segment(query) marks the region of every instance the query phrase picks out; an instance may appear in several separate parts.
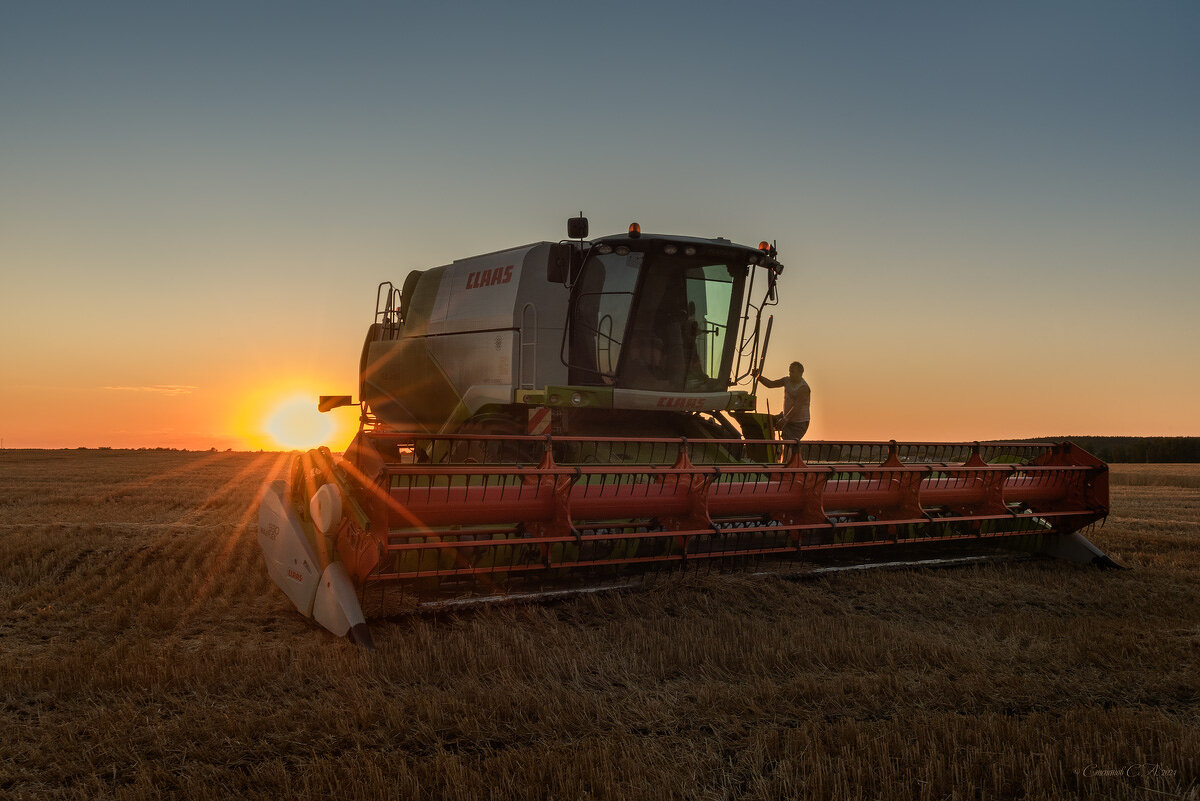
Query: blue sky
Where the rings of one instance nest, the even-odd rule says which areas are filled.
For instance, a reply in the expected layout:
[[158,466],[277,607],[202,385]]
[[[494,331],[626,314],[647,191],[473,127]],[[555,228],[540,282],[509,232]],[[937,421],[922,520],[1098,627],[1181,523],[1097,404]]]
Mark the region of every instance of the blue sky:
[[[441,6],[373,3],[0,3],[0,266],[6,303],[0,381],[0,428],[10,442],[81,444],[235,439],[227,400],[290,383],[320,391],[349,391],[376,283],[455,258],[563,235],[565,218],[583,208],[597,234],[619,231],[636,219],[648,230],[756,241],[775,238],[788,268],[770,365],[780,372],[793,357],[806,361],[815,393],[814,437],[967,438],[1055,433],[1198,434],[1200,327],[1191,311],[1200,289],[1200,7],[1190,2],[723,4]],[[110,386],[188,386],[189,393],[114,394]],[[61,422],[80,406],[99,410],[84,426]]]

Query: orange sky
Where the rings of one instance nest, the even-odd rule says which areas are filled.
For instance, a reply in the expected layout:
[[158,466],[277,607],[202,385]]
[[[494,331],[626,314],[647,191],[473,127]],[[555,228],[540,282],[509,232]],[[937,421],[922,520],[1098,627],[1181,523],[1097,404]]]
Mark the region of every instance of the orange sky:
[[[1019,275],[1012,286],[979,287],[975,271],[918,286],[896,259],[883,270],[816,269],[782,248],[786,265],[766,373],[782,376],[793,357],[804,362],[814,398],[810,438],[960,440],[1066,434],[1141,435],[1197,435],[1194,412],[1200,398],[1195,323],[1179,317],[1138,313],[1136,287],[1118,304],[1069,303],[1069,295],[1049,281],[1024,292]],[[261,311],[231,284],[228,299],[203,293],[167,312],[169,293],[149,293],[144,317],[137,303],[87,302],[61,325],[41,325],[39,336],[7,348],[0,397],[1,434],[6,447],[90,447],[274,448],[282,443],[267,432],[271,416],[286,399],[355,392],[358,351],[373,308],[374,283],[380,279],[402,280],[405,269],[380,269],[372,276],[363,264],[335,283],[292,286],[273,309]],[[339,409],[327,417],[337,423],[325,443],[338,450],[348,441],[356,424],[356,409]],[[760,408],[781,409],[780,390],[763,390]],[[17,314],[34,331],[42,317],[32,305]],[[427,265],[468,253],[431,253]],[[1127,317],[1114,316],[1115,305],[1130,309]]]

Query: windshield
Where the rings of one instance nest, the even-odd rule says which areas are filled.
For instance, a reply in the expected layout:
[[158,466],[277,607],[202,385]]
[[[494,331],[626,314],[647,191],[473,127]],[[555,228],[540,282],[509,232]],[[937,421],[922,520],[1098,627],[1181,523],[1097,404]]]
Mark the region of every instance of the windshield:
[[570,361],[572,383],[605,384],[624,388],[696,392],[724,391],[727,387],[747,264],[731,252],[718,258],[635,252],[592,256],[585,265],[577,285],[572,317]]

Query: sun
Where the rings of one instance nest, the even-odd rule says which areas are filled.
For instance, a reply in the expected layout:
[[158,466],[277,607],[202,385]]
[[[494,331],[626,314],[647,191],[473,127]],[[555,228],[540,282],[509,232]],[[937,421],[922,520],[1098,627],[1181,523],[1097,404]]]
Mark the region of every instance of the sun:
[[281,402],[271,411],[264,424],[264,429],[279,446],[289,449],[306,450],[325,444],[334,432],[335,424],[329,416],[318,411],[316,401],[313,397],[297,395],[288,398]]

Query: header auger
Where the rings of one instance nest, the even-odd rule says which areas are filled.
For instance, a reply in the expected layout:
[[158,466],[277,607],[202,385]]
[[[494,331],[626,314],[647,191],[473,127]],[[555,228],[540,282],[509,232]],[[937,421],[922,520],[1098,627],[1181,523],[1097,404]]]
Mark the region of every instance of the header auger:
[[[648,574],[681,569],[807,570],[818,564],[861,564],[1022,551],[1111,565],[1079,532],[1108,514],[1107,466],[1071,444],[800,442],[774,440],[768,416],[757,412],[752,377],[764,358],[780,266],[773,246],[750,248],[723,240],[643,234],[632,226],[629,234],[586,241],[586,220],[575,218],[569,233],[579,241],[544,242],[410,274],[402,291],[383,283],[360,363],[361,429],[340,459],[324,448],[296,456],[288,479],[271,485],[260,508],[259,539],[272,577],[300,610],[334,632],[371,644],[365,618],[429,603],[598,589],[642,581]],[[349,398],[322,398],[323,411]]]

